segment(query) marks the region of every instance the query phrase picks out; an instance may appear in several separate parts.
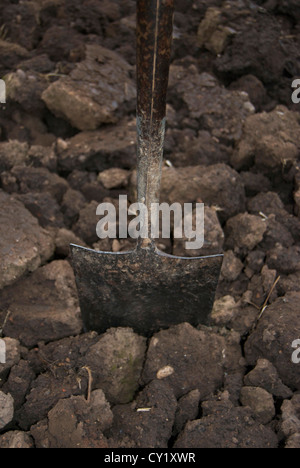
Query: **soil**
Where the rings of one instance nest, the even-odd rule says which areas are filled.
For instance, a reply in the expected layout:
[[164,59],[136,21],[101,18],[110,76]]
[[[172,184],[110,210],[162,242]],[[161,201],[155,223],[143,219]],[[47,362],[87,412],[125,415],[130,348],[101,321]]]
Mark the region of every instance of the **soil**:
[[[6,349],[6,363],[0,363],[0,448],[203,448],[300,448],[300,136],[300,105],[292,101],[293,81],[300,77],[300,9],[297,0],[177,0],[167,114],[167,127],[161,196],[161,202],[205,202],[205,242],[202,249],[187,253],[192,256],[225,253],[221,276],[209,325],[194,327],[184,322],[146,339],[129,328],[114,328],[101,335],[83,328],[68,244],[72,243],[113,252],[129,250],[135,244],[125,239],[101,240],[96,235],[96,206],[103,201],[118,204],[118,196],[126,193],[132,204],[136,198],[135,71],[135,0],[34,0],[30,1],[2,0],[0,7],[0,77],[6,81],[7,102],[0,107],[0,338]],[[185,241],[160,239],[159,247],[167,253],[186,256]]]

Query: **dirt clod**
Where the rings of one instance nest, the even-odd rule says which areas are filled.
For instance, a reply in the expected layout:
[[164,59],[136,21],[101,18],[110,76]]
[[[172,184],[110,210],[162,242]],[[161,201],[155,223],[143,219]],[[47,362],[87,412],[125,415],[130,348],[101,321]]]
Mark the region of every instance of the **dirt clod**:
[[[42,96],[49,109],[57,116],[65,118],[70,122],[72,126],[81,130],[94,130],[104,123],[117,122],[116,113],[122,104],[127,101],[134,100],[135,94],[135,87],[133,82],[130,78],[131,67],[121,56],[110,50],[104,48],[95,44],[86,46],[86,59],[78,64],[68,77],[64,77],[50,85],[44,92]],[[101,66],[105,62],[105,67]]]
[[12,421],[14,414],[14,401],[11,395],[10,394],[6,394],[1,391],[0,392],[0,430],[4,428]]
[[277,437],[272,430],[259,424],[254,421],[252,412],[249,408],[235,407],[229,402],[214,402],[214,409],[212,412],[212,405],[209,405],[209,411],[205,410],[205,415],[200,419],[192,421],[187,423],[184,430],[177,439],[175,444],[175,448],[252,448],[276,448],[278,445]]

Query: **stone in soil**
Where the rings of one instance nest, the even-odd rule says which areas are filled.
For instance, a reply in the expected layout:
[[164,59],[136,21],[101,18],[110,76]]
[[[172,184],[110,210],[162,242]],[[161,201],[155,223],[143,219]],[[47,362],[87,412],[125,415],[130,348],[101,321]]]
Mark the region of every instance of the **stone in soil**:
[[77,334],[81,332],[82,326],[73,270],[67,261],[55,261],[47,265],[36,270],[32,275],[21,280],[11,287],[5,288],[1,293],[1,302],[10,313],[9,317],[4,328],[5,335],[19,339],[23,345],[30,347],[34,346],[40,341],[51,341]]
[[43,99],[50,111],[57,116],[65,119],[70,122],[72,126],[80,130],[96,130],[101,124],[108,123],[116,123],[118,119],[117,115],[121,107],[127,104],[135,99],[135,86],[133,81],[130,76],[132,68],[124,59],[115,52],[96,44],[86,45],[86,57],[84,61],[78,63],[69,76],[61,78],[49,86],[42,95]]
[[0,266],[0,289],[13,283],[27,273],[35,270],[42,264],[49,260],[53,254],[54,250],[54,243],[49,233],[39,226],[37,219],[33,217],[29,211],[19,202],[15,200],[1,190],[0,193]]
[[255,365],[259,358],[264,358],[271,362],[276,369],[280,378],[284,384],[293,390],[300,390],[300,379],[298,366],[292,362],[292,355],[293,351],[292,344],[300,335],[299,312],[299,306],[300,294],[297,292],[292,292],[275,300],[264,312],[254,332],[251,333],[245,344],[245,356],[249,365]]

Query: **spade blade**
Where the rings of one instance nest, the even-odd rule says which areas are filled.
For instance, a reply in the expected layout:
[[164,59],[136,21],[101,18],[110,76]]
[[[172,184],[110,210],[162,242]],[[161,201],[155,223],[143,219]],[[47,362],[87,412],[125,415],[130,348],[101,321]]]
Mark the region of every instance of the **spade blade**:
[[100,252],[77,246],[72,244],[71,249],[74,269],[85,331],[94,330],[102,334],[110,327],[131,327],[135,332],[145,336],[150,336],[161,329],[184,322],[188,322],[194,326],[207,323],[212,307],[218,282],[223,256],[219,255],[192,258],[178,257],[165,254],[152,246],[146,248],[138,247],[132,252],[120,253]]

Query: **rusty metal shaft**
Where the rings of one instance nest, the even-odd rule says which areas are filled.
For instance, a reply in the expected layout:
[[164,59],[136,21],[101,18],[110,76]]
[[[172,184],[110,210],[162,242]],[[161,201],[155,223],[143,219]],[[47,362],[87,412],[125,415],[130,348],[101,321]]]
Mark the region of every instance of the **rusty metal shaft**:
[[159,203],[159,197],[162,167],[166,109],[166,98],[168,85],[173,26],[174,0],[137,0],[137,109],[138,169],[138,202],[146,205],[149,217],[148,222],[150,234],[151,216],[151,208],[154,203]]

